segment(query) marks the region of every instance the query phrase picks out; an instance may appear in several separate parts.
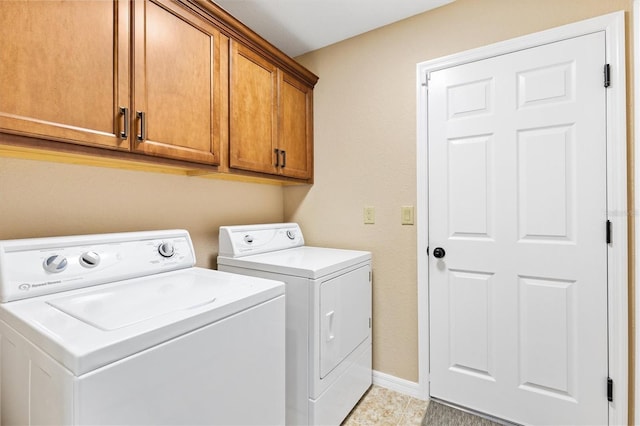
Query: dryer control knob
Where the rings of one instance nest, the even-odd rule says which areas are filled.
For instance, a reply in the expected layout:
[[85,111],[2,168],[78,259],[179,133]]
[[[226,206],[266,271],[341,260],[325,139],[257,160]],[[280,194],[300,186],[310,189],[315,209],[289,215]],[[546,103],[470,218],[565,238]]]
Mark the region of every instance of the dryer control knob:
[[249,244],[253,243],[254,239],[250,234],[248,234],[244,236],[244,242],[248,244]]
[[87,251],[89,252],[85,252],[80,256],[79,261],[82,266],[86,268],[93,268],[97,266],[100,262],[100,258],[99,254],[93,251]]
[[43,263],[44,269],[49,272],[54,273],[62,272],[67,267],[68,263],[67,259],[61,255],[52,255],[47,257]]
[[166,258],[172,257],[175,253],[175,249],[172,243],[170,242],[163,242],[158,246],[158,251],[160,255]]
[[294,240],[296,237],[296,235],[295,231],[291,230],[287,230],[286,233],[287,237],[291,240]]

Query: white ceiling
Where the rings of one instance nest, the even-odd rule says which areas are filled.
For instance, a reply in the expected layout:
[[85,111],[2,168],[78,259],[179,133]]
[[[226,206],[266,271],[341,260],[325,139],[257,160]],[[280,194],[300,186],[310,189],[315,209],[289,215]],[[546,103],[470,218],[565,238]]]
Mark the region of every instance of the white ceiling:
[[403,19],[449,3],[455,0],[212,0],[228,12],[288,55],[294,57]]

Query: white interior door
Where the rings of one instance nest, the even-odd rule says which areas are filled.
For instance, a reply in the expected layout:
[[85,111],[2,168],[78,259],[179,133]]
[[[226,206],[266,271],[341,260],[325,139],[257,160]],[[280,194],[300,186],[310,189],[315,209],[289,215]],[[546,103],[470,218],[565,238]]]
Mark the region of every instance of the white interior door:
[[[430,396],[522,424],[608,424],[607,371],[606,111],[603,69],[605,62],[605,33],[598,32],[432,72],[428,84],[429,230]],[[444,250],[444,257],[434,257],[436,247]]]

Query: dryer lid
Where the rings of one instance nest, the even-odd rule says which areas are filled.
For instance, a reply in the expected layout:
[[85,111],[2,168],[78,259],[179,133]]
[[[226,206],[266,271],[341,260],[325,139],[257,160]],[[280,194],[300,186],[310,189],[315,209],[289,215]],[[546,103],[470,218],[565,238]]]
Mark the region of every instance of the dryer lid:
[[349,250],[304,246],[289,249],[236,258],[222,256],[218,256],[218,265],[230,266],[312,279],[316,279],[351,267],[371,260],[371,253],[366,251]]

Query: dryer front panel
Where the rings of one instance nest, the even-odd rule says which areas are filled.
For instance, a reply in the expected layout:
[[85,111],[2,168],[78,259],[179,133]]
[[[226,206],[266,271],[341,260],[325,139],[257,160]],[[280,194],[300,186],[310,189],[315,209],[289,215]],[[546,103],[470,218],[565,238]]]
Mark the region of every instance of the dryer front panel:
[[320,352],[320,378],[324,379],[363,342],[370,336],[371,300],[370,265],[366,265],[325,281],[320,284],[320,340],[319,344]]

